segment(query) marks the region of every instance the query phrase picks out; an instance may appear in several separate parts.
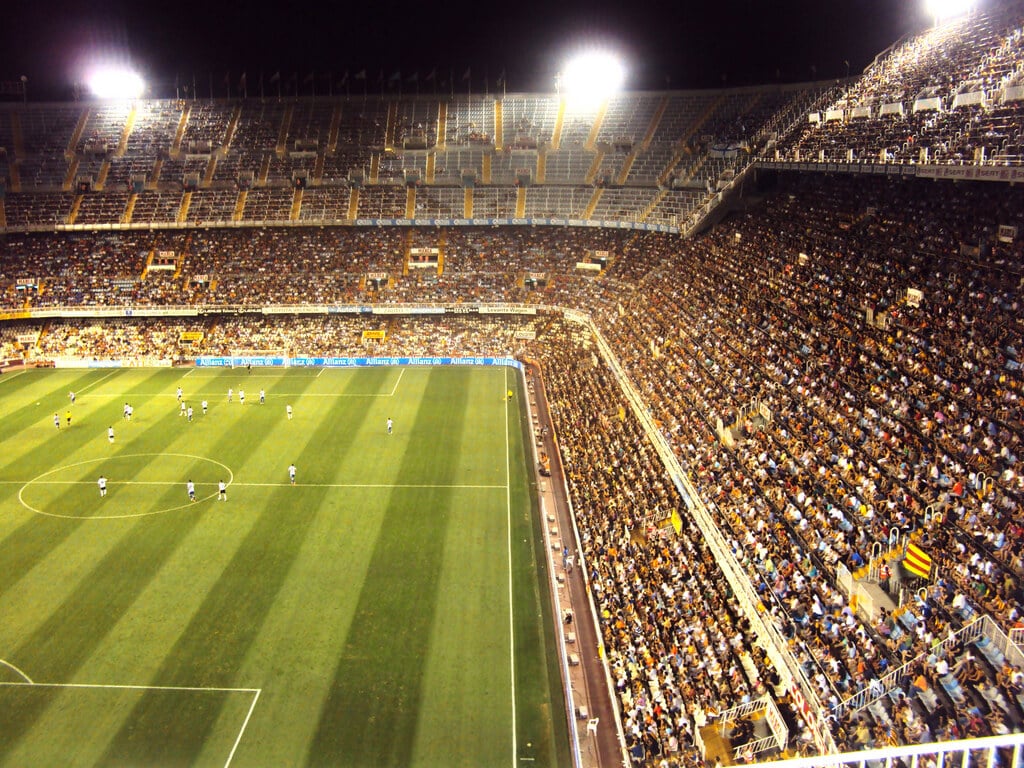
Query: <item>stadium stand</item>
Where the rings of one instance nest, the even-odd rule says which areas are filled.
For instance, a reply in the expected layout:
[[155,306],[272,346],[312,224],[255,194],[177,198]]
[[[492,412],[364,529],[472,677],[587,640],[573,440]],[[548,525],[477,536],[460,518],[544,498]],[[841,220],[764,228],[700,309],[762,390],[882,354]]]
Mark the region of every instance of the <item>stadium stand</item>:
[[[1000,181],[935,182],[922,166],[1018,169],[1022,140],[1021,3],[1012,1],[900,41],[851,82],[724,91],[620,94],[599,107],[575,111],[555,95],[139,103],[128,110],[90,105],[5,105],[0,112],[6,230],[0,252],[0,357],[41,364],[58,358],[187,360],[245,349],[279,349],[295,355],[363,355],[364,317],[316,312],[331,305],[456,306],[441,316],[395,314],[373,354],[515,355],[538,363],[622,726],[623,749],[634,765],[698,765],[711,753],[730,763],[786,755],[937,742],[1023,730],[1024,653],[1006,637],[1024,628],[1024,486],[1019,467],[1024,431],[1021,378],[1024,192]],[[750,193],[703,234],[684,238],[737,185]],[[168,309],[160,318],[59,317],[61,310]],[[785,743],[772,745],[766,718],[750,714],[765,696],[786,724]],[[530,309],[529,315],[477,313],[483,302]],[[411,218],[431,221],[422,227],[354,225]],[[437,248],[437,262],[415,263],[413,248]],[[184,331],[203,331],[198,343],[180,341]],[[551,219],[555,226],[508,226]]]

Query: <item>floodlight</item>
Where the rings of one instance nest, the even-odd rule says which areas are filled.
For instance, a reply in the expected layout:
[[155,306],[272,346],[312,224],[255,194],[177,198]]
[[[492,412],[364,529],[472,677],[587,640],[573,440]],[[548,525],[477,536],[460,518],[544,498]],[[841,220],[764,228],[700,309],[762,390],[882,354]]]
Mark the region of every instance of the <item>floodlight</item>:
[[88,85],[92,93],[98,98],[128,100],[140,98],[144,90],[144,81],[138,73],[128,69],[105,67],[96,70],[88,76]]
[[968,12],[974,4],[974,0],[926,0],[927,9],[929,13],[937,22],[943,20],[959,16]]
[[593,51],[580,54],[567,63],[559,78],[560,91],[572,98],[577,99],[598,101],[620,89],[625,79],[625,69],[620,59],[612,53],[600,51]]

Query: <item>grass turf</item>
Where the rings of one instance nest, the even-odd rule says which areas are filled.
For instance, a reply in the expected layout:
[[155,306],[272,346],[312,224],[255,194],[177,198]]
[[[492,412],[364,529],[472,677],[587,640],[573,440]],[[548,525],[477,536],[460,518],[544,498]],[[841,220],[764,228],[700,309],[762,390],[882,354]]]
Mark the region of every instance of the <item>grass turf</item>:
[[[0,433],[6,451],[0,475],[0,647],[0,765],[497,766],[568,764],[569,754],[546,583],[545,561],[524,441],[530,430],[518,405],[502,398],[517,374],[503,369],[438,367],[305,370],[36,370],[0,377]],[[180,416],[174,390],[180,385],[195,412],[192,423]],[[216,500],[218,480],[229,482],[227,503]],[[101,499],[96,482],[101,473],[108,478],[108,494]],[[187,500],[186,480],[196,482],[198,502]],[[121,419],[124,401],[135,406],[131,423]],[[297,485],[288,483],[287,466],[296,463]]]

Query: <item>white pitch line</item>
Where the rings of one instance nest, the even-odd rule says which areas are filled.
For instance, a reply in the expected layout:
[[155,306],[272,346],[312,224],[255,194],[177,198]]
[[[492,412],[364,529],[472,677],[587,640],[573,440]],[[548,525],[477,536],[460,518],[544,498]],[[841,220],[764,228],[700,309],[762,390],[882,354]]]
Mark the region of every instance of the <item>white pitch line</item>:
[[[414,488],[431,489],[503,489],[508,485],[480,485],[458,484],[355,484],[319,483],[307,483],[299,482],[298,486],[333,488],[399,488],[410,489]],[[240,483],[233,484],[237,487],[282,487],[290,485],[289,483]]]
[[1,664],[9,668],[15,672],[19,675],[25,680],[27,684],[34,684],[30,677],[15,665],[0,658],[0,664]]
[[245,718],[227,759],[225,763],[225,768],[229,767],[242,738],[260,695],[261,690],[257,689]]
[[[294,393],[266,392],[266,398],[287,398],[296,399],[310,397],[334,398],[357,397],[391,397],[392,393],[310,393],[306,392]],[[95,396],[106,398],[120,398],[124,397],[139,398],[169,398],[176,397],[176,393],[161,392],[157,393],[149,393],[131,392],[129,393],[106,393]],[[200,390],[190,396],[194,398],[204,395],[211,395],[215,393]]]
[[328,369],[325,367],[323,368],[322,368],[316,376],[315,378],[320,378],[321,375]]
[[[432,484],[368,484],[316,483],[302,482],[295,487],[342,488],[412,488],[435,489],[505,489],[507,485]],[[116,481],[108,480],[108,486],[121,485],[160,486],[174,486],[181,485],[181,480],[165,481]],[[228,484],[230,488],[249,487],[292,487],[290,483],[245,482],[233,481]],[[95,485],[97,481],[91,480],[68,481],[54,480],[37,480],[29,482],[33,485]],[[24,480],[0,480],[0,485],[27,484]],[[197,487],[215,484],[211,483],[196,483]]]
[[504,411],[505,417],[506,484],[505,482],[507,513],[507,547],[509,614],[510,638],[510,663],[512,746],[512,765],[517,766],[517,739],[516,708],[514,615],[513,598],[512,526],[510,476],[509,421],[509,401],[504,396],[508,389],[508,369],[506,366],[504,375],[503,400],[506,400]]
[[400,371],[399,376],[395,383],[393,388],[389,396],[394,396],[398,386],[404,374],[405,368],[401,368]]
[[262,690],[258,688],[210,687],[180,686],[140,685],[106,684],[74,683],[0,682],[0,686],[13,686],[51,688],[91,689],[124,690],[137,690],[144,691],[148,690],[178,692],[206,692],[259,694]]
[[189,371],[181,377],[184,378],[190,376],[196,369],[197,368],[193,367],[189,369]]
[[84,391],[90,388],[95,386],[116,373],[117,369],[111,371],[104,376],[89,384],[82,388],[76,395],[77,396],[81,395]]
[[30,369],[23,369],[11,375],[5,375],[0,379],[0,383],[6,382],[23,374],[27,372]]

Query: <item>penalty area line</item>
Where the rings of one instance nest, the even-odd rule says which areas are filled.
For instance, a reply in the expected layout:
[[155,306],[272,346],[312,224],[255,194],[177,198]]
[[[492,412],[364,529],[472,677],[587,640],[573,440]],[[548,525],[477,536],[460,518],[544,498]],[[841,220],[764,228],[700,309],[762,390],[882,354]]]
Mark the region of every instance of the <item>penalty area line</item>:
[[[81,395],[87,390],[97,385],[108,378],[114,375],[118,371],[115,369],[106,374],[95,381],[88,384],[76,393],[76,397]],[[108,397],[112,397],[112,395],[105,395]]]
[[261,693],[261,689],[256,689],[253,699],[230,752],[224,765],[228,768],[232,761],[246,729],[250,720]]
[[[314,393],[308,392],[294,393],[266,392],[267,399],[278,398],[300,399],[305,398],[348,398],[371,397],[391,397],[394,393],[350,393],[346,392],[330,393]],[[118,399],[125,398],[176,398],[176,393],[161,392],[157,393],[150,393],[133,392],[129,393],[104,393],[100,395],[81,395],[77,392],[75,396],[90,397],[94,396],[98,397]],[[213,393],[201,390],[183,399],[193,401],[204,396],[210,398],[218,395],[223,396],[222,392]]]
[[115,684],[83,683],[51,683],[29,682],[0,682],[0,686],[82,689],[117,690],[125,690],[183,692],[239,693],[254,694],[258,695],[263,690],[259,688],[228,687],[178,686]]
[[397,390],[399,384],[405,372],[405,367],[400,370],[399,376],[395,383],[391,392],[388,396],[394,396]]
[[176,686],[69,683],[34,683],[25,674],[9,663],[0,660],[0,662],[12,668],[25,678],[25,682],[0,682],[0,687],[9,687],[69,689],[120,690],[198,693],[238,693],[251,695],[252,699],[224,765],[227,768],[231,764],[253,714],[256,705],[262,692],[262,688]]
[[0,383],[4,383],[25,373],[30,369],[22,369],[22,370],[10,375],[5,375],[0,379]]

